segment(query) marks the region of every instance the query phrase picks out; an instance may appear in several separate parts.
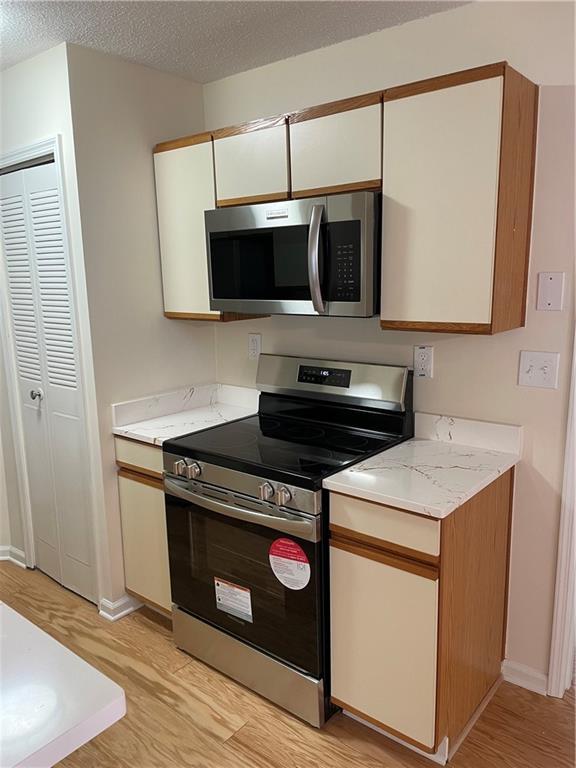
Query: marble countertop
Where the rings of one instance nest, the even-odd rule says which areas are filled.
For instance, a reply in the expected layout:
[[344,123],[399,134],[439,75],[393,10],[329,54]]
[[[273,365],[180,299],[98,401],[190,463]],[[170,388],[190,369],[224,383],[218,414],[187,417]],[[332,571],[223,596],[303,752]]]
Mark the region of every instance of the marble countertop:
[[[487,423],[431,416],[424,413],[420,431],[417,418],[416,437],[372,457],[326,479],[322,485],[329,490],[396,507],[436,518],[444,518],[520,461],[521,428],[507,425],[491,425]],[[459,434],[466,434],[475,445],[467,445],[455,442]],[[488,447],[491,441],[497,445],[502,443],[508,450],[504,451]]]
[[113,406],[114,435],[124,437],[160,446],[166,440],[254,414],[258,408],[258,391],[252,389],[219,384],[209,384],[117,404]]

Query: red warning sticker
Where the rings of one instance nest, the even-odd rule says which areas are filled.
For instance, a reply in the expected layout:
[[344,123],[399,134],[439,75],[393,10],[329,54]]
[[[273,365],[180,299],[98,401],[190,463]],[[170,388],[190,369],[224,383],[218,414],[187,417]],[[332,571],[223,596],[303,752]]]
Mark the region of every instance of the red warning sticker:
[[286,587],[293,590],[300,590],[307,586],[310,580],[311,570],[309,562],[305,552],[297,542],[287,538],[279,538],[272,543],[269,550],[269,560],[272,571],[278,580]]

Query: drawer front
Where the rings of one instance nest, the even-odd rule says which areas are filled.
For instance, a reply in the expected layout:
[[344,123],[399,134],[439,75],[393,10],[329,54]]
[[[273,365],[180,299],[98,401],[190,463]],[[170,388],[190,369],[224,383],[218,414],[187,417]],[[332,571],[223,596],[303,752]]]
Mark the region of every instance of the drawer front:
[[116,459],[118,464],[132,470],[160,478],[163,476],[163,459],[161,447],[140,443],[132,440],[115,437],[115,443]]
[[438,593],[438,582],[332,547],[330,558],[331,589],[331,627],[332,697],[334,702],[403,738],[429,750],[434,747],[435,731]]
[[379,504],[336,493],[330,493],[330,525],[379,540],[384,548],[387,541],[402,548],[424,553],[438,558],[440,551],[440,521]]

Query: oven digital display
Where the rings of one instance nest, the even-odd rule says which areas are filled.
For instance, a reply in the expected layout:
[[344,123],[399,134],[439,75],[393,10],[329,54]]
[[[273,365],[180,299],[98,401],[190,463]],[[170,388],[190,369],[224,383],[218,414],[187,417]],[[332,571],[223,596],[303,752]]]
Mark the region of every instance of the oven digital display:
[[319,385],[332,386],[346,388],[350,387],[351,374],[351,370],[345,369],[328,368],[299,365],[298,380],[299,383],[310,383]]

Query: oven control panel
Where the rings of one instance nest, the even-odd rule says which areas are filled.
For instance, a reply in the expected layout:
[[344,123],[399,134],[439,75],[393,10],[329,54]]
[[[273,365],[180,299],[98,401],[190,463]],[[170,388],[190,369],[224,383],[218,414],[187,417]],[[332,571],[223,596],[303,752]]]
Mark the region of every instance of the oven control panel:
[[332,386],[344,388],[349,388],[351,379],[351,369],[325,368],[321,367],[300,365],[298,372],[298,383],[308,383],[326,386]]

